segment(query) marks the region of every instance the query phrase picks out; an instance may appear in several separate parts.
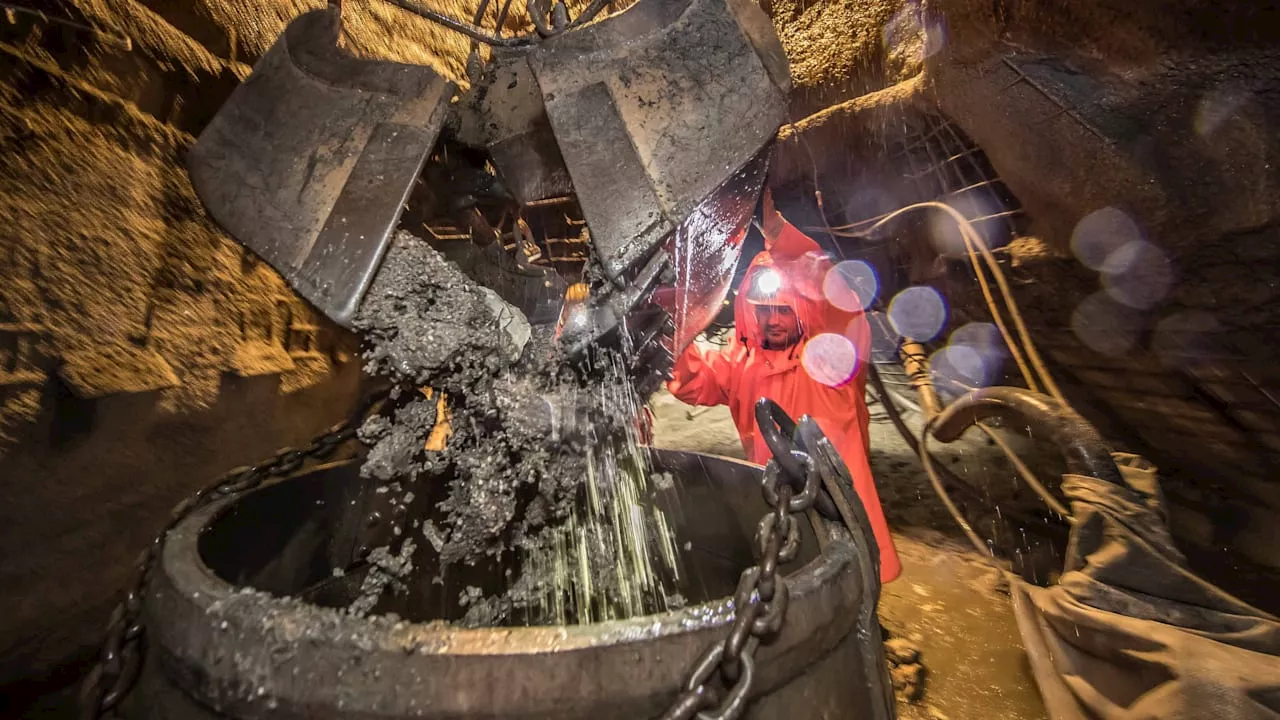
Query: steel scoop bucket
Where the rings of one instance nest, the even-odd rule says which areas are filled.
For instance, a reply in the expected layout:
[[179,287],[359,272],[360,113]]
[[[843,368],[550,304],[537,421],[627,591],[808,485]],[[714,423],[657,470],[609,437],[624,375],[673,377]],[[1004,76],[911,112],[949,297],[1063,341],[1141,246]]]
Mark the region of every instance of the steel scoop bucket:
[[727,182],[771,141],[785,118],[790,81],[786,58],[768,17],[755,4],[741,0],[645,0],[626,11],[595,24],[549,39],[528,60],[543,95],[550,121],[590,229],[603,270],[615,282],[623,281],[716,190]]
[[583,210],[595,252],[607,277],[620,285],[634,281],[642,265],[698,208],[762,152],[785,119],[791,82],[786,57],[767,15],[754,3],[743,0],[644,0],[608,18],[552,37],[529,48],[497,50],[485,79],[462,101],[462,139],[488,149],[503,180],[522,204],[573,189]]
[[304,14],[293,20],[203,131],[187,160],[192,183],[211,216],[231,235],[269,262],[299,293],[337,323],[348,325],[375,274],[411,189],[437,139],[454,88],[428,67],[357,59],[337,48],[341,11],[332,7]]
[[[653,377],[661,377],[675,352],[704,326],[723,298],[767,164],[767,149],[785,116],[790,80],[785,56],[768,17],[750,0],[643,0],[624,12],[520,48],[496,53],[489,73],[460,105],[459,140],[488,150],[514,200],[524,205],[550,194],[575,193],[582,208],[595,257],[608,280],[591,289],[589,314],[568,345],[575,356],[644,310],[655,286],[676,281],[682,294],[672,330],[644,321],[632,343]],[[380,264],[401,211],[448,114],[452,86],[426,67],[357,60],[337,50],[340,14],[332,8],[295,19],[202,134],[188,163],[195,188],[213,217],[238,240],[263,257],[302,295],[337,323],[349,325]]]

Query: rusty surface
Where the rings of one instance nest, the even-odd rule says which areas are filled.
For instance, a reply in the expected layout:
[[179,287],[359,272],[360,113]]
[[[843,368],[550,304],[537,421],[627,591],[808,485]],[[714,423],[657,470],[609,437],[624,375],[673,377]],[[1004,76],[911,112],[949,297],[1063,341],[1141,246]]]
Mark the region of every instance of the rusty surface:
[[[232,717],[251,717],[270,709],[273,717],[446,717],[471,716],[541,718],[653,716],[678,690],[689,665],[734,615],[728,597],[658,615],[584,626],[460,629],[439,623],[411,623],[388,617],[354,618],[333,610],[228,584],[199,558],[203,530],[235,510],[223,503],[199,512],[171,532],[147,602],[150,638],[166,662],[149,666],[142,687],[177,686],[203,702]],[[792,618],[774,643],[759,653],[757,718],[782,710],[773,696],[830,711],[860,707],[866,698],[846,680],[857,657],[856,607],[863,601],[858,579],[858,562],[844,530],[822,524],[825,553],[790,575]],[[314,546],[335,557],[351,553],[350,543],[323,542],[325,521],[342,530],[342,508],[359,499],[350,496],[355,466],[339,467],[260,491],[292,493],[287,517],[271,514],[283,535],[271,557],[283,557],[320,523]],[[681,473],[702,467],[728,484],[745,485],[742,493],[716,490],[703,498],[750,497],[745,487],[758,484],[758,467],[721,458],[666,452],[662,463]],[[274,572],[286,585],[306,584],[308,562],[285,562]],[[756,510],[743,508],[743,522],[749,523]],[[241,538],[262,549],[262,539]]]

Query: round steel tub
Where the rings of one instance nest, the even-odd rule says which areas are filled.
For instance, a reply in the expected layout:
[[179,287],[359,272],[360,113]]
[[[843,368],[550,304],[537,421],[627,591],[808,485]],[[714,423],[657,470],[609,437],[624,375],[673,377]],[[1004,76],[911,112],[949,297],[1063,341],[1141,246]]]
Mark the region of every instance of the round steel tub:
[[[739,573],[750,561],[750,545],[756,522],[766,509],[759,492],[760,467],[728,459],[673,451],[653,451],[654,465],[673,474],[675,486],[661,493],[681,545],[711,600],[676,611],[625,620],[574,626],[462,629],[443,622],[411,622],[385,617],[358,618],[290,596],[319,598],[333,571],[355,557],[361,504],[371,491],[353,462],[326,466],[194,513],[169,534],[145,601],[148,655],[139,684],[125,704],[125,716],[136,719],[275,718],[526,718],[656,718],[679,692],[697,658],[712,643],[722,640],[733,614],[730,597]],[[803,551],[789,572],[792,601],[783,630],[757,653],[757,673],[748,718],[892,718],[893,708],[875,612],[876,577],[846,531],[832,524],[804,522]]]

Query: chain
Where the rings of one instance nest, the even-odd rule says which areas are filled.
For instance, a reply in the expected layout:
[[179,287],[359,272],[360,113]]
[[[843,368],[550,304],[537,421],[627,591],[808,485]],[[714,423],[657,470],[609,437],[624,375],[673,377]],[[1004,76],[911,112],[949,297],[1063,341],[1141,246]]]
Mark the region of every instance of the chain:
[[283,448],[260,464],[232,469],[175,506],[162,530],[136,559],[136,579],[125,598],[114,610],[107,625],[106,636],[97,662],[82,684],[80,696],[80,719],[87,720],[117,718],[116,708],[137,682],[145,651],[144,641],[145,629],[141,618],[142,600],[146,584],[168,533],[192,513],[216,501],[235,497],[257,488],[270,479],[284,478],[294,474],[309,460],[324,460],[330,458],[338,448],[355,437],[358,427],[372,408],[382,400],[382,394],[373,394],[364,400],[350,418],[318,435],[305,448]]
[[779,567],[795,559],[800,549],[799,521],[797,515],[814,507],[822,484],[815,462],[806,452],[797,448],[795,423],[772,401],[763,398],[756,406],[757,423],[773,455],[765,468],[762,493],[771,510],[759,520],[756,537],[759,562],[742,573],[734,597],[735,617],[726,640],[712,646],[699,658],[682,692],[661,720],[736,720],[744,710],[754,679],[755,653],[760,644],[770,641],[780,630],[785,620],[789,601],[789,590],[785,577],[777,573]]
[[[499,15],[494,32],[489,31],[480,26],[487,5],[482,5],[472,21],[461,20],[428,7],[420,0],[385,0],[390,4],[429,20],[468,37],[475,43],[481,43],[496,47],[523,47],[531,45],[543,38],[554,37],[568,30],[575,29],[593,21],[613,0],[593,0],[578,17],[570,21],[568,7],[565,0],[526,0],[526,11],[534,27],[535,33],[503,38],[501,33],[506,17],[506,7]],[[473,46],[472,55],[479,61]]]
[[[800,548],[798,515],[811,509],[819,499],[823,481],[811,455],[797,447],[796,425],[774,402],[762,398],[756,409],[757,422],[773,456],[766,466],[761,493],[771,510],[760,519],[755,537],[759,561],[742,573],[734,597],[735,619],[725,640],[710,647],[699,659],[683,690],[661,720],[737,720],[744,710],[754,681],[756,649],[781,631],[789,604],[789,588],[778,567],[795,560]],[[305,449],[284,448],[261,464],[233,469],[175,506],[163,529],[136,559],[136,582],[112,614],[98,661],[81,686],[81,720],[117,719],[116,708],[135,684],[143,664],[145,629],[140,618],[145,587],[168,532],[198,509],[219,500],[235,497],[257,488],[270,479],[287,477],[297,472],[308,460],[324,460],[355,436],[358,425],[382,396],[367,398],[351,418],[315,437]]]

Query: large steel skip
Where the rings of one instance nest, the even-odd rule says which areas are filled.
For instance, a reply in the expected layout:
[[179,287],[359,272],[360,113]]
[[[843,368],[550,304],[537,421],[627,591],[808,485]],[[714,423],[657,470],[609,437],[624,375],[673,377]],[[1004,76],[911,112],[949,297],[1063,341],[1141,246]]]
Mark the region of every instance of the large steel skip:
[[454,88],[428,67],[353,58],[337,47],[341,13],[333,7],[298,16],[289,26],[201,134],[187,161],[193,184],[212,217],[233,236],[269,262],[302,295],[334,321],[348,326],[380,263],[410,191],[436,141]]

